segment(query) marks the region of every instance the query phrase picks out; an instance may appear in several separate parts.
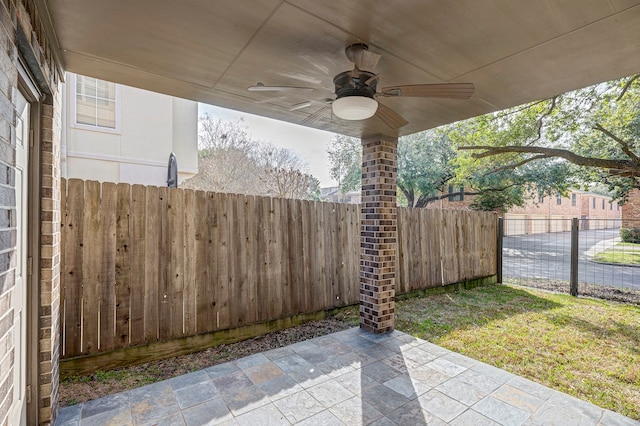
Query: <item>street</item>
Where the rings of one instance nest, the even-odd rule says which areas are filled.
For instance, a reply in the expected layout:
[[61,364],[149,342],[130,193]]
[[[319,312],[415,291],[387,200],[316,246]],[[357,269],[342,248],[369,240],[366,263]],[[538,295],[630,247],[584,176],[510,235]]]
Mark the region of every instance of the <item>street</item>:
[[[571,232],[566,232],[550,233],[509,236],[505,236],[503,242],[503,276],[505,280],[509,278],[530,278],[568,281],[570,276],[570,266]],[[600,230],[581,230],[579,235],[578,283],[604,285],[612,287],[640,290],[640,267],[609,265],[593,262],[587,252],[599,243],[599,247],[610,245],[608,240],[619,237],[619,229],[604,229]]]

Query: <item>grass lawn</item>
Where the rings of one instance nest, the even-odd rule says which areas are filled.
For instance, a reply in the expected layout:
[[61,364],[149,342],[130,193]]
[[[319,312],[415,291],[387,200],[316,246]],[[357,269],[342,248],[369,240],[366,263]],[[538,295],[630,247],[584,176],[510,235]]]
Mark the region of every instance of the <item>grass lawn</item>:
[[621,247],[629,247],[636,248],[640,249],[640,244],[623,242],[619,242],[621,243],[616,244],[616,246]]
[[413,335],[553,388],[635,419],[640,419],[640,306],[580,298],[503,285],[497,285],[449,294],[399,301],[396,306],[396,329]]
[[598,253],[593,258],[595,261],[611,263],[628,264],[640,265],[640,251],[632,251],[610,250],[606,250],[606,251]]

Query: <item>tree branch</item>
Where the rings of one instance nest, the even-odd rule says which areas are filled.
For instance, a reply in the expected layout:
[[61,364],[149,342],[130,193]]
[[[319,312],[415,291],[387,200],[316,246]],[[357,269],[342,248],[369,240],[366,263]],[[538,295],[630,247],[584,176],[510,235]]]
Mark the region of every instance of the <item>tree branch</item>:
[[497,173],[501,171],[512,170],[523,165],[536,160],[540,159],[549,158],[549,156],[543,154],[539,154],[516,163],[511,164],[494,169],[480,176],[485,177],[491,174]]
[[[462,195],[467,196],[471,196],[480,195],[484,193],[491,192],[499,192],[517,186],[517,184],[513,183],[511,184],[499,187],[493,187],[487,188],[477,191],[461,191],[449,193],[444,193],[440,195],[430,197],[424,199],[425,205],[431,202],[437,201],[441,200],[445,198],[458,196]],[[423,207],[421,206],[415,206],[418,207]]]
[[594,167],[604,169],[612,169],[626,173],[626,177],[634,177],[640,175],[640,167],[635,161],[629,160],[617,160],[586,157],[576,154],[566,149],[531,146],[463,146],[457,148],[460,150],[483,150],[483,152],[473,153],[472,157],[476,159],[484,158],[507,153],[517,153],[542,154],[548,157],[558,157],[580,166]]
[[538,141],[542,138],[542,132],[543,120],[551,114],[555,108],[557,101],[558,96],[553,96],[555,97],[550,98],[551,104],[546,112],[540,116],[536,122],[537,132],[537,136],[533,140],[528,143],[528,145],[532,145]]
[[634,160],[635,162],[640,164],[640,159],[630,148],[627,142],[618,137],[602,126],[597,122],[593,128],[593,129],[601,132],[615,141],[620,145],[623,152],[628,156]]
[[617,96],[616,101],[620,101],[630,87],[633,82],[637,79],[640,78],[640,74],[637,74],[635,75],[627,81],[618,97]]
[[495,116],[493,119],[500,119],[505,117],[509,115],[516,114],[532,107],[547,101],[547,99],[542,99],[542,100],[534,102],[530,104],[527,104],[519,108],[511,110],[509,110],[501,114]]

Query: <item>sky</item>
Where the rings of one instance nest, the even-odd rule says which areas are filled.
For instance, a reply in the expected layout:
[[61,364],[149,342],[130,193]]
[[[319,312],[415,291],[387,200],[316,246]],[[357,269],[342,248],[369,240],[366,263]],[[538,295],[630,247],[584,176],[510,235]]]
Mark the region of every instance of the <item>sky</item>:
[[309,172],[320,180],[321,187],[334,186],[338,184],[329,176],[329,161],[326,151],[333,133],[310,128],[280,121],[205,104],[199,103],[198,112],[200,116],[207,113],[216,118],[231,121],[242,117],[252,139],[271,143],[274,145],[290,149],[309,165]]

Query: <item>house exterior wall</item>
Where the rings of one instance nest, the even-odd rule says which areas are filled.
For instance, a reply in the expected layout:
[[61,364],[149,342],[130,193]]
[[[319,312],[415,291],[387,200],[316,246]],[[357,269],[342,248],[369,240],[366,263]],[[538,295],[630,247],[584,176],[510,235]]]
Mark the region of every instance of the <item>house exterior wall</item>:
[[640,189],[634,189],[629,192],[627,201],[622,206],[622,223],[621,227],[629,229],[636,228],[640,228]]
[[[0,424],[8,424],[16,403],[13,399],[13,369],[17,368],[13,358],[17,344],[25,344],[12,339],[14,324],[11,319],[10,300],[14,291],[17,251],[15,233],[15,217],[19,212],[16,207],[15,190],[16,97],[19,81],[18,63],[22,57],[28,71],[33,75],[34,83],[43,93],[37,109],[39,116],[38,140],[34,141],[32,151],[37,151],[37,163],[29,163],[29,168],[39,172],[39,180],[32,179],[30,185],[40,207],[39,219],[29,222],[30,231],[40,246],[30,247],[35,256],[30,289],[33,294],[33,305],[28,305],[25,315],[35,321],[37,340],[35,347],[37,361],[23,366],[31,391],[31,404],[35,404],[38,418],[29,419],[29,424],[49,424],[53,422],[57,405],[60,288],[59,273],[60,244],[60,150],[61,96],[59,88],[61,76],[33,0],[5,0],[0,3],[0,117],[0,166],[3,178],[0,184],[3,195],[0,210],[0,233],[6,237],[0,238],[0,357],[3,368],[0,373]],[[31,383],[28,377],[36,377]]]
[[441,192],[437,195],[444,198],[427,204],[426,208],[435,209],[469,209],[473,201],[474,197],[472,196],[465,195],[461,201],[449,201],[448,193]]
[[571,218],[581,218],[581,229],[597,229],[614,228],[620,226],[619,222],[621,211],[619,205],[608,196],[580,191],[572,190],[565,196],[560,197],[559,202],[557,196],[545,197],[541,200],[528,200],[523,207],[517,206],[512,208],[504,215],[505,219],[525,219],[525,224],[517,229],[506,227],[506,234],[560,232],[571,231]]
[[[611,197],[577,190],[572,190],[558,200],[557,196],[548,196],[540,200],[527,200],[523,206],[515,206],[504,213],[504,218],[511,221],[506,224],[504,232],[508,235],[531,233],[560,232],[571,230],[571,218],[589,219],[581,222],[582,229],[597,229],[620,227],[621,207],[616,201],[612,201]],[[444,198],[428,204],[426,208],[439,209],[469,209],[473,202],[474,196],[465,195],[463,201],[450,201],[447,193],[440,193]]]
[[190,101],[127,86],[118,85],[119,91],[118,105],[120,124],[117,130],[94,128],[75,124],[73,104],[75,95],[74,74],[68,74],[68,83],[64,89],[65,99],[65,120],[63,143],[63,177],[119,183],[120,182],[162,186],[166,186],[168,161],[171,151],[178,157],[179,183],[197,173],[197,102]]

